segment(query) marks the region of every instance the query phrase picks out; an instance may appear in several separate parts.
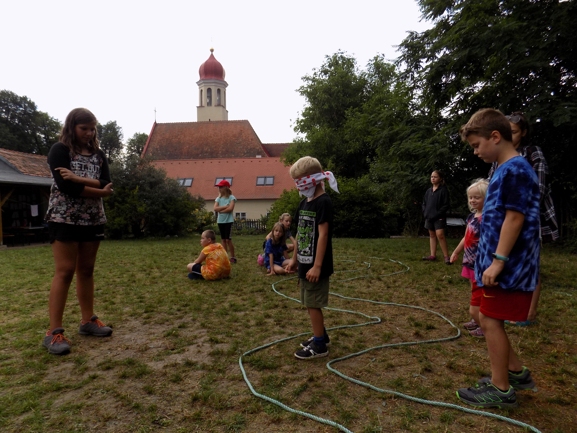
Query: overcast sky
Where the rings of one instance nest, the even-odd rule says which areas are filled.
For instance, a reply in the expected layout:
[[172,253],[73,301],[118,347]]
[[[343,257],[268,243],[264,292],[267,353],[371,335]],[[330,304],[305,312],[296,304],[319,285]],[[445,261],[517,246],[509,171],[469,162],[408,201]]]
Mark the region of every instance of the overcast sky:
[[2,48],[0,52],[0,88],[27,97],[37,104],[38,109],[63,122],[69,110],[80,106],[91,109],[102,124],[115,120],[122,129],[125,141],[138,132],[149,133],[156,117],[158,123],[196,121],[198,94],[199,67],[210,56],[210,47],[226,71],[228,120],[249,120],[263,143],[290,142],[295,136],[293,125],[306,102],[296,91],[302,84],[301,78],[322,65],[326,56],[341,50],[355,57],[362,68],[378,53],[393,61],[398,55],[396,47],[406,36],[408,31],[423,31],[431,25],[421,21],[416,0],[292,1],[221,0],[217,1],[169,0],[156,1],[140,0],[61,1],[32,0],[20,1],[0,0]]

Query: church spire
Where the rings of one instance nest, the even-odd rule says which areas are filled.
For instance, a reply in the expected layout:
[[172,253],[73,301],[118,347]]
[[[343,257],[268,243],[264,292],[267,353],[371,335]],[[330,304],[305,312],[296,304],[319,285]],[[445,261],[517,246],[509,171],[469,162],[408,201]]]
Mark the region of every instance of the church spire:
[[228,85],[225,79],[225,72],[223,67],[219,61],[214,57],[214,48],[210,48],[211,53],[208,59],[200,66],[199,71],[200,80],[197,83],[199,90],[199,104],[197,107],[197,121],[205,121],[228,120],[228,112],[226,108],[226,89]]

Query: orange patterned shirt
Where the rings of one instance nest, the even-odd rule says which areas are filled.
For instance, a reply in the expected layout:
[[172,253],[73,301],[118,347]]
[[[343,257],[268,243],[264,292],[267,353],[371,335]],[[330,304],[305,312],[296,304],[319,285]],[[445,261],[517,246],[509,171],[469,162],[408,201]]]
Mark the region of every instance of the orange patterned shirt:
[[205,280],[216,280],[228,277],[231,271],[231,265],[227,253],[220,243],[212,243],[203,248],[202,252],[206,257],[206,263],[201,266],[201,274]]

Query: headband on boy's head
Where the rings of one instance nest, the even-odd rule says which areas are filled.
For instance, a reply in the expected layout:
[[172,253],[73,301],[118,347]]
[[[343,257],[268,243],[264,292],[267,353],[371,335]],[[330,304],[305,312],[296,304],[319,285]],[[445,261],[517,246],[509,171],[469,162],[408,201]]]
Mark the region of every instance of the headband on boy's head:
[[324,171],[326,172],[321,172],[295,179],[295,184],[298,190],[300,195],[304,195],[308,198],[314,197],[315,190],[318,183],[326,179],[328,180],[330,186],[334,191],[338,192],[337,182],[332,172],[328,171]]

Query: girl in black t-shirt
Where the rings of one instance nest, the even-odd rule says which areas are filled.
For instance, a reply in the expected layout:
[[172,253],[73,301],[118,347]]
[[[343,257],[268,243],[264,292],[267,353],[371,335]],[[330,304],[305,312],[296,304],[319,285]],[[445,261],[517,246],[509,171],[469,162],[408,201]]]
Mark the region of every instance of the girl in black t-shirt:
[[51,286],[49,298],[49,311],[50,327],[43,340],[43,344],[51,354],[61,355],[69,352],[71,343],[63,334],[63,314],[71,281],[76,274],[76,291],[82,316],[78,333],[83,335],[110,336],[113,330],[102,323],[94,313],[94,284],[93,273],[99,244],[104,235],[104,224],[106,220],[102,203],[102,197],[109,197],[113,192],[106,155],[100,150],[97,135],[97,120],[91,112],[84,108],[76,108],[68,114],[58,142],[53,145],[47,157],[54,181],[52,186],[46,218],[55,264],[55,271]]

